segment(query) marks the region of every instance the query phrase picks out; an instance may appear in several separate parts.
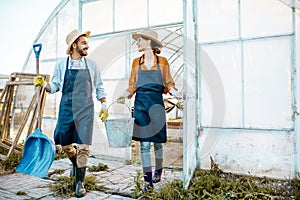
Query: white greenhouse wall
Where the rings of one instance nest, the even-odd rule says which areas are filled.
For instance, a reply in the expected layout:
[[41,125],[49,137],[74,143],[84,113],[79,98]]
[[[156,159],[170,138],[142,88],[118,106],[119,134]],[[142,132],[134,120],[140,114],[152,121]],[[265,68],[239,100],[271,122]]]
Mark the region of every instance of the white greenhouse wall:
[[234,173],[277,178],[285,178],[289,179],[294,178],[294,163],[295,155],[294,146],[296,139],[293,134],[293,133],[281,131],[258,131],[236,130],[214,130],[204,129],[201,135],[200,146],[202,146],[202,142],[205,142],[209,134],[215,134],[216,140],[211,145],[211,149],[201,150],[201,169],[210,169],[211,165],[210,157],[218,164],[221,169],[227,172],[234,172]]
[[[262,1],[234,1],[218,0],[220,8],[214,8],[211,1],[199,0],[198,5],[199,42],[200,50],[200,61],[202,78],[200,94],[201,126],[200,136],[198,141],[200,154],[197,158],[201,169],[210,169],[211,165],[210,157],[222,170],[235,173],[278,178],[294,178],[298,176],[299,168],[299,121],[298,107],[300,98],[299,89],[299,57],[296,56],[299,49],[299,15],[295,15],[292,9],[281,2],[276,0]],[[218,88],[214,86],[218,81],[222,82]],[[209,80],[214,77],[215,83]],[[223,90],[225,96],[221,95]],[[219,123],[222,118],[223,122]]]

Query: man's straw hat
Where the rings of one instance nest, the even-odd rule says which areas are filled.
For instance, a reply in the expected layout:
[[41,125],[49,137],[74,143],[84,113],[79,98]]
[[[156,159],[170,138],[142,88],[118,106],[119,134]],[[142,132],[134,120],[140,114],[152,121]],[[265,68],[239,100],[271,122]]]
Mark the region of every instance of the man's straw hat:
[[90,37],[90,33],[92,32],[88,31],[82,33],[80,32],[76,29],[74,30],[68,34],[66,38],[66,42],[68,47],[67,46],[66,54],[70,54],[70,50],[72,45],[76,40],[78,38],[83,35],[84,35],[88,38]]
[[139,37],[141,37],[149,39],[153,41],[158,45],[157,47],[161,48],[163,47],[162,43],[158,40],[158,36],[157,32],[151,29],[143,29],[141,32],[133,33],[132,36],[135,40],[138,40]]

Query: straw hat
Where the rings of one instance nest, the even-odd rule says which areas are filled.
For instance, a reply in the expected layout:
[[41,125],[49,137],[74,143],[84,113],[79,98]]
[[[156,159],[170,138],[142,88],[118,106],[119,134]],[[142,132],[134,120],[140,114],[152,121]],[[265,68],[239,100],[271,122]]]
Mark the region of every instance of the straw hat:
[[153,41],[157,44],[159,48],[162,48],[163,47],[162,43],[158,40],[158,36],[157,32],[151,29],[143,29],[141,32],[133,33],[132,36],[135,40],[138,40],[139,37],[143,37],[149,39]]
[[88,38],[90,37],[90,33],[92,32],[88,31],[82,33],[80,32],[76,29],[74,30],[68,34],[66,38],[66,42],[68,47],[67,46],[66,54],[70,54],[70,50],[72,45],[76,40],[78,38],[83,35],[84,35]]

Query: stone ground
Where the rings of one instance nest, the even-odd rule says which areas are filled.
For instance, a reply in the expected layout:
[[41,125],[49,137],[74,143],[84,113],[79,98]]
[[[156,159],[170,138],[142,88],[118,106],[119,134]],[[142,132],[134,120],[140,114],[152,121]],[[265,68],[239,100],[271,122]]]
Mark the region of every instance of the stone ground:
[[[139,159],[139,155],[138,148],[133,147],[131,151],[131,162],[127,162],[123,159],[118,159],[114,157],[101,155],[96,151],[91,151],[88,167],[96,166],[100,163],[107,165],[109,169],[107,171],[95,172],[87,172],[87,176],[94,175],[99,181],[100,185],[104,185],[107,189],[100,191],[96,191],[88,192],[86,196],[80,199],[126,199],[131,199],[131,191],[134,187],[134,183],[133,179],[136,175],[138,170],[142,169]],[[66,171],[60,175],[55,174],[48,178],[43,179],[26,174],[16,173],[0,176],[0,200],[17,199],[15,200],[28,199],[51,200],[57,200],[64,199],[58,197],[50,190],[49,186],[54,183],[58,176],[68,176],[71,169],[71,162],[67,159],[54,160],[49,172],[52,172],[57,169],[62,169]],[[166,182],[176,178],[178,179],[182,179],[182,170],[174,170],[174,168],[182,169],[182,153],[181,132],[173,131],[173,137],[170,138],[169,142],[164,145],[164,169],[162,181],[159,183],[155,184],[155,188],[159,188]],[[23,195],[17,195],[21,191],[26,193]],[[118,151],[118,149],[113,148],[113,151]],[[73,197],[67,199],[78,199]]]
[[[55,174],[50,177],[52,178],[46,178],[42,179],[34,176],[20,173],[16,173],[0,176],[0,199],[36,199],[47,200],[62,199],[55,196],[49,187],[58,177],[56,176],[68,176],[71,169],[71,165],[69,159],[61,159],[53,162],[49,172],[52,172],[56,169],[65,169],[64,173],[60,175]],[[80,199],[131,199],[131,191],[134,187],[133,177],[136,176],[138,170],[142,170],[140,164],[125,164],[124,162],[116,160],[102,159],[94,156],[90,158],[89,167],[96,166],[100,163],[107,165],[109,169],[107,171],[93,172],[87,172],[86,176],[94,175],[102,186],[103,184],[107,189],[103,191],[95,191],[89,192],[86,196]],[[169,181],[175,178],[182,179],[182,171],[174,170],[170,168],[165,168],[163,174],[163,179],[161,183],[155,184],[155,188],[159,188],[164,182]],[[25,195],[16,195],[19,191],[25,192]],[[76,199],[75,197],[67,199]]]

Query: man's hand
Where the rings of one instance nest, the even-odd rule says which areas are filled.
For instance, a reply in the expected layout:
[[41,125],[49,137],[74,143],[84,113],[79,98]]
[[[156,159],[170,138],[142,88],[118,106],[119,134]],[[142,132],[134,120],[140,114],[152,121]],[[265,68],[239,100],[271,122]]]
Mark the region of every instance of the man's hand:
[[39,86],[43,87],[45,83],[44,78],[43,76],[36,76],[34,79],[34,86]]
[[100,109],[99,116],[102,122],[104,122],[107,118],[109,115],[107,108],[107,106],[106,102],[102,102],[102,108]]

